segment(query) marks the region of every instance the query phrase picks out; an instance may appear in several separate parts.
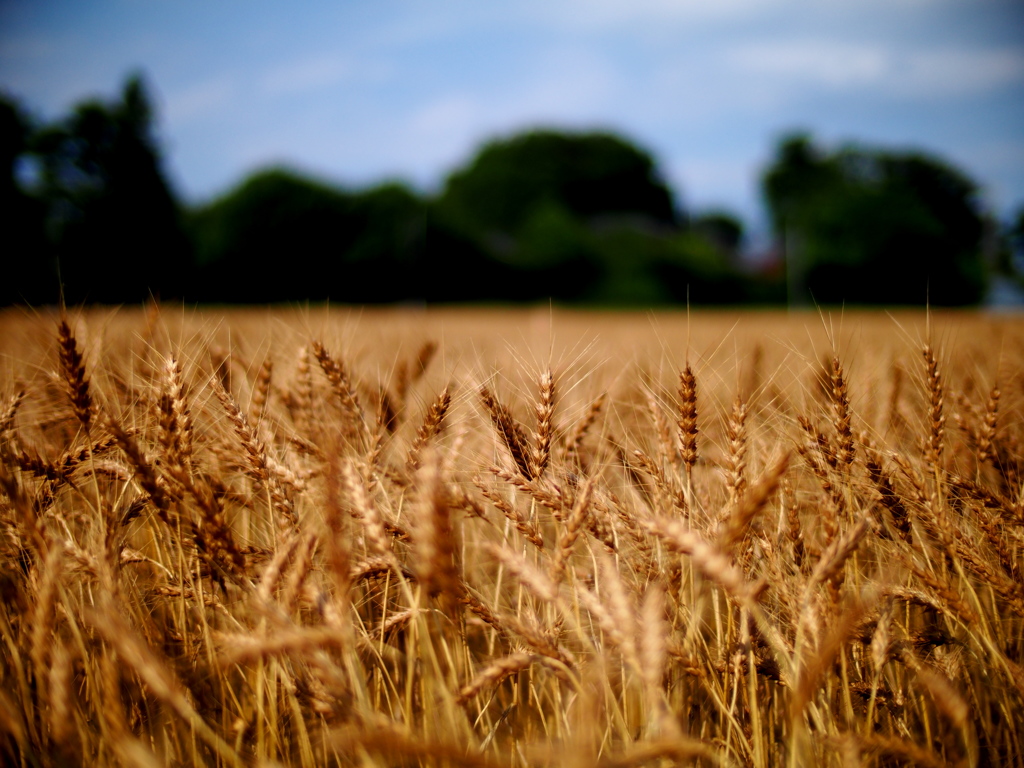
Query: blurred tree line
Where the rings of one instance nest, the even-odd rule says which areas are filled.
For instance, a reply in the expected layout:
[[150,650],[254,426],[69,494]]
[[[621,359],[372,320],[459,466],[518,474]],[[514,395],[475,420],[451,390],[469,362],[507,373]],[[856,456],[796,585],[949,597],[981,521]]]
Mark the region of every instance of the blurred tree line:
[[779,249],[757,269],[742,257],[744,232],[740,220],[724,211],[689,216],[677,203],[649,154],[614,134],[532,131],[487,143],[466,166],[452,173],[438,194],[426,197],[397,182],[353,192],[280,168],[259,171],[213,202],[185,209],[168,186],[153,128],[154,115],[142,79],[132,76],[114,102],[86,101],[53,125],[38,124],[11,98],[0,99],[5,280],[0,284],[0,304],[54,302],[62,288],[66,302],[135,303],[153,296],[203,302],[359,302],[554,301],[593,305],[709,304],[779,303],[811,294],[822,303],[971,304],[981,300],[989,275],[996,270],[1020,279],[1020,260],[1013,257],[1024,219],[994,236],[978,203],[976,186],[959,171],[932,157],[849,147],[827,154],[802,135],[783,139],[762,183]]

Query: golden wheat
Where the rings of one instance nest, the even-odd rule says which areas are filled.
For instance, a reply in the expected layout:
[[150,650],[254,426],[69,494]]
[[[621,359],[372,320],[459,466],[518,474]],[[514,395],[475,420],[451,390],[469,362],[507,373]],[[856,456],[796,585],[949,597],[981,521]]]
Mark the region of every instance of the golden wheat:
[[139,310],[0,314],[0,763],[15,765],[566,766],[714,765],[757,766],[1024,765],[1024,745],[1013,719],[1024,703],[1024,321],[971,314],[819,315],[596,315],[527,311],[277,310],[271,323],[264,313],[190,314],[153,305]]

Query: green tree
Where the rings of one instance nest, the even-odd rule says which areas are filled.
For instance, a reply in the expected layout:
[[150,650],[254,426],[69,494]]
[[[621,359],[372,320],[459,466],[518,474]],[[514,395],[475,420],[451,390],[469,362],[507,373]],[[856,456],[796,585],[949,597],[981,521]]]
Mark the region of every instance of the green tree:
[[255,302],[331,299],[338,302],[455,301],[533,301],[541,299],[602,304],[661,304],[686,299],[686,286],[694,286],[694,300],[740,302],[747,295],[729,261],[742,233],[738,221],[725,215],[708,219],[707,230],[685,232],[650,157],[622,140],[602,134],[565,135],[545,131],[489,144],[463,169],[453,174],[439,198],[426,201],[400,184],[393,183],[351,192],[280,168],[259,172],[219,199],[190,213],[188,223],[205,292],[194,297],[205,300]]
[[694,217],[691,222],[691,229],[713,245],[731,261],[735,262],[739,257],[744,234],[743,225],[739,219],[727,211],[719,210],[714,210],[706,212]]
[[206,292],[199,299],[253,303],[273,301],[325,300],[353,302],[397,301],[421,297],[420,252],[423,246],[426,213],[423,201],[402,184],[388,183],[354,194],[279,167],[258,172],[221,198],[191,213],[188,227],[193,240]]
[[805,134],[782,140],[773,163],[763,176],[763,189],[776,233],[786,248],[791,289],[799,293],[807,288],[817,301],[826,303],[909,304],[961,305],[979,302],[985,289],[985,270],[982,255],[983,218],[976,197],[976,186],[961,172],[940,160],[921,153],[896,153],[850,146],[829,155],[818,149]]
[[[473,241],[489,259],[511,270],[499,298],[530,300],[552,296],[571,301],[608,293],[598,286],[608,278],[608,258],[633,258],[615,248],[600,246],[607,233],[624,228],[674,230],[679,222],[671,194],[648,153],[610,133],[578,133],[538,130],[487,143],[465,167],[450,175],[437,202],[437,212],[446,227]],[[637,265],[646,259],[636,256]]]
[[513,234],[528,220],[537,207],[556,202],[574,216],[585,219],[611,215],[639,215],[664,224],[675,224],[676,218],[671,192],[658,176],[653,159],[646,153],[615,135],[606,133],[571,133],[548,130],[536,130],[487,143],[467,167],[451,174],[439,202],[450,213],[485,231]]
[[199,298],[205,300],[254,303],[307,298],[315,300],[328,298],[330,288],[339,278],[338,267],[342,254],[342,223],[349,216],[351,201],[349,196],[324,184],[307,179],[285,169],[269,169],[252,175],[231,192],[190,214],[188,228],[193,240],[204,289]]
[[0,96],[0,226],[3,232],[3,266],[4,280],[0,281],[0,306],[20,301],[37,302],[47,295],[48,290],[55,294],[58,286],[52,271],[49,251],[45,236],[43,203],[23,188],[18,178],[17,165],[27,159],[35,126],[14,98]]
[[999,270],[1024,288],[1024,206],[1019,206],[1004,235],[1005,245],[1001,248]]
[[153,113],[145,85],[138,75],[126,81],[119,101],[109,104],[94,100],[79,104],[65,121],[41,130],[33,143],[42,167],[41,192],[48,205],[48,228],[55,247],[66,297],[70,301],[120,302],[144,300],[149,294],[178,295],[184,287],[181,282],[188,277],[189,251],[182,229],[178,204],[164,176],[159,150],[153,134]]

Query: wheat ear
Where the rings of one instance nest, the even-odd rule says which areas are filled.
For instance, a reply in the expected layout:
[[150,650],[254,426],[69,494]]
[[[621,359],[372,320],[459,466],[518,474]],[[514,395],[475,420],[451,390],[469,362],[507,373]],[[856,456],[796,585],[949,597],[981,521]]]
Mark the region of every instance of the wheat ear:
[[697,390],[695,377],[689,363],[680,375],[679,392],[680,399],[678,427],[681,449],[681,457],[688,476],[692,476],[693,468],[698,458],[697,436],[699,431],[697,421]]
[[993,458],[994,454],[993,449],[997,426],[999,402],[1001,395],[999,387],[995,384],[990,392],[981,429],[978,435],[977,455],[979,464],[983,464]]
[[926,344],[922,350],[926,368],[926,384],[929,403],[927,423],[927,437],[925,441],[924,450],[925,459],[932,465],[937,467],[941,459],[944,441],[944,427],[946,419],[943,412],[944,398],[944,390],[938,364],[931,346]]
[[530,480],[534,479],[530,452],[526,438],[522,428],[507,408],[496,399],[487,387],[482,387],[480,391],[481,399],[496,431],[507,449],[518,471],[525,479]]
[[737,395],[727,424],[727,436],[729,444],[729,451],[726,459],[727,479],[731,503],[738,503],[746,487],[746,478],[745,473],[746,463],[745,458],[747,450],[746,437],[746,426],[747,406],[740,395]]
[[831,368],[831,397],[833,413],[833,422],[837,438],[836,458],[840,465],[850,465],[854,458],[854,442],[851,425],[851,417],[848,388],[842,365],[838,357],[833,357]]
[[409,450],[406,461],[406,469],[409,474],[414,474],[420,465],[420,455],[425,446],[442,431],[445,417],[451,405],[451,396],[448,387],[445,387],[429,407],[420,426]]
[[539,396],[536,406],[537,429],[534,435],[534,446],[531,455],[531,472],[534,479],[540,479],[547,468],[550,457],[554,426],[552,422],[555,404],[556,387],[553,373],[549,370],[540,375],[539,386]]
[[83,358],[79,350],[75,336],[69,325],[66,317],[62,316],[58,328],[59,354],[61,373],[66,384],[69,398],[76,416],[88,433],[93,415],[93,404],[89,381],[86,372]]

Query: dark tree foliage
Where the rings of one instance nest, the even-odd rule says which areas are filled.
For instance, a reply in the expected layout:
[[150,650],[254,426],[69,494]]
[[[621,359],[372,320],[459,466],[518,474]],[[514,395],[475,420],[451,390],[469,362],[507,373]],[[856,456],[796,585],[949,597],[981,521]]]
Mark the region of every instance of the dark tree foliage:
[[1020,206],[1017,210],[1005,230],[1004,238],[1005,246],[1001,255],[1002,259],[1001,269],[1006,273],[1013,276],[1019,280],[1024,280],[1024,206]]
[[1009,235],[1015,250],[1024,251],[1024,205],[1017,210],[1009,228]]
[[825,303],[962,305],[979,302],[985,290],[985,274],[981,248],[984,221],[976,197],[976,186],[960,172],[938,159],[919,153],[897,153],[848,147],[828,155],[815,146],[806,135],[790,136],[780,144],[775,161],[763,176],[763,188],[776,232],[787,248],[788,267],[817,301]]
[[416,297],[421,290],[420,253],[423,247],[426,212],[423,202],[406,187],[392,182],[360,193],[349,193],[284,169],[270,169],[252,176],[237,189],[190,215],[188,227],[194,241],[203,284],[211,287],[212,293],[196,292],[199,300],[246,302],[321,300],[361,302],[401,301]]
[[85,301],[107,303],[143,301],[153,292],[169,296],[180,295],[188,276],[189,250],[181,229],[177,203],[164,177],[159,152],[152,131],[153,114],[144,84],[138,76],[127,80],[120,101],[110,104],[90,100],[77,106],[68,120],[40,131],[33,144],[42,166],[41,193],[48,206],[48,230],[55,249],[66,299],[70,302]]
[[701,231],[680,224],[667,189],[658,179],[651,158],[622,139],[602,134],[560,134],[544,132],[486,145],[464,170],[455,173],[437,200],[424,200],[397,183],[353,193],[280,169],[261,172],[227,195],[189,215],[189,232],[195,243],[202,285],[214,290],[195,299],[240,302],[323,300],[358,302],[554,301],[606,305],[656,305],[693,299],[694,303],[742,303],[751,293],[732,261],[742,232],[737,221],[726,215],[709,216]]
[[704,213],[694,217],[691,223],[692,229],[710,242],[724,254],[734,260],[738,257],[743,239],[743,223],[733,215],[724,211],[717,210]]
[[[627,286],[660,279],[652,267],[677,231],[670,194],[658,180],[650,157],[620,139],[602,134],[571,135],[544,132],[509,141],[510,158],[498,144],[488,144],[463,172],[455,173],[438,200],[423,200],[396,183],[352,194],[281,169],[260,173],[229,194],[192,214],[188,228],[194,240],[204,285],[217,286],[221,300],[253,302],[332,299],[359,302],[432,301],[530,301],[551,298],[561,301],[629,301],[670,295],[664,290],[634,289]],[[610,232],[634,231],[633,245],[644,245],[650,253],[615,247]],[[511,218],[495,218],[497,210],[518,210]],[[504,172],[512,171],[518,179],[509,188]]]
[[17,165],[28,153],[33,130],[32,123],[15,101],[7,97],[0,97],[0,226],[3,232],[3,277],[0,281],[0,306],[20,301],[39,302],[45,298],[45,289],[47,282],[55,291],[57,284],[52,274],[49,250],[45,239],[44,222],[45,207],[41,201],[25,191],[17,178]]
[[679,224],[670,191],[660,178],[651,155],[614,134],[536,130],[486,144],[466,167],[451,174],[437,203],[438,214],[448,228],[474,241],[490,261],[510,268],[512,280],[504,281],[497,299],[532,300],[553,296],[568,301],[589,301],[609,293],[610,268],[606,257],[617,249],[607,247],[607,231],[626,229],[645,231],[660,229],[664,235]]
[[999,230],[995,243],[993,272],[1002,280],[1016,285],[1020,291],[1024,291],[1024,206],[1021,206]]
[[[598,305],[733,304],[780,301],[784,283],[745,272],[741,256],[743,225],[727,212],[714,211],[689,219],[677,208],[649,153],[612,133],[536,130],[490,142],[449,178],[438,197],[426,198],[396,182],[352,192],[281,168],[260,171],[214,202],[183,213],[163,175],[150,102],[141,79],[132,77],[115,102],[87,101],[58,123],[38,128],[11,99],[0,98],[0,208],[3,212],[6,281],[0,284],[0,303],[54,301],[62,287],[67,302],[139,302],[153,295],[192,301],[254,303],[332,300],[338,302],[554,301]],[[967,305],[981,299],[987,274],[982,252],[986,229],[973,183],[957,170],[930,155],[847,147],[829,154],[800,134],[782,141],[762,183],[776,233],[787,249],[788,289],[826,303]],[[1019,279],[1021,224],[1000,234],[989,269]]]
[[[35,130],[12,103],[0,115],[6,173],[3,194],[13,224],[26,224],[21,250],[27,254],[0,301],[54,301],[62,285],[67,302],[139,302],[151,295],[205,302],[254,303],[329,300],[339,302],[559,301],[598,304],[658,304],[686,299],[688,286],[695,301],[741,301],[745,294],[726,264],[735,233],[724,219],[707,231],[687,231],[650,155],[612,134],[538,131],[486,145],[464,169],[453,174],[438,199],[423,198],[397,182],[352,192],[281,168],[261,171],[215,201],[182,214],[162,174],[149,101],[141,80],[132,78],[117,102],[82,102],[64,121]],[[38,177],[29,195],[18,184],[14,165],[27,156],[35,159]]]
[[188,217],[187,228],[196,246],[196,259],[202,278],[196,298],[203,301],[248,302],[253,303],[294,299],[301,290],[311,291],[311,300],[323,299],[335,276],[335,263],[340,259],[342,248],[339,224],[349,214],[350,198],[345,194],[287,171],[274,168],[250,177],[234,191],[194,212]]
[[584,219],[613,215],[637,215],[668,225],[676,223],[671,193],[658,176],[653,159],[646,153],[616,135],[605,133],[570,133],[551,130],[537,130],[487,143],[467,167],[454,173],[447,182],[439,203],[451,214],[485,230],[513,234],[531,218],[539,207],[555,203],[574,216]]

